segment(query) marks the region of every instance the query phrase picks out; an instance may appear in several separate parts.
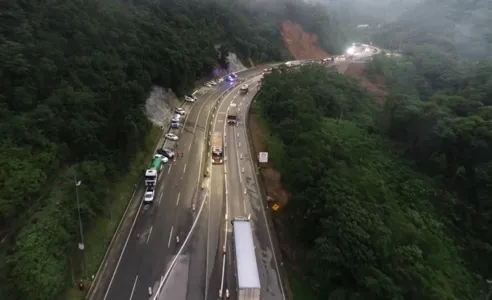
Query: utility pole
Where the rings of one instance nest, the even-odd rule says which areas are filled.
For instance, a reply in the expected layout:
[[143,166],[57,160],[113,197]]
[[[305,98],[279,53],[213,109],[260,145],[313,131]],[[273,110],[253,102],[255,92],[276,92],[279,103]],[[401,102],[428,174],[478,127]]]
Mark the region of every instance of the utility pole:
[[84,272],[84,278],[87,278],[87,267],[85,255],[85,247],[83,229],[82,221],[81,216],[80,204],[79,199],[78,188],[81,184],[83,182],[77,180],[76,173],[74,176],[75,189],[76,193],[76,199],[78,214],[79,229],[80,239],[78,246],[79,250],[82,251],[82,255]]

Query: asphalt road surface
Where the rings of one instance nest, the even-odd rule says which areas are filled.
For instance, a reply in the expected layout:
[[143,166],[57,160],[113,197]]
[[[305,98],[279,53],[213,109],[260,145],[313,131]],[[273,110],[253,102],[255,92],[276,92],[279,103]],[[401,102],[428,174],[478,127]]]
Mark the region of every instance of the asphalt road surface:
[[[126,225],[129,236],[115,240],[114,248],[120,248],[110,252],[117,253],[106,259],[97,283],[89,299],[117,300],[128,299],[149,299],[148,288],[155,290],[168,267],[170,261],[180,248],[176,241],[176,236],[183,240],[191,227],[195,213],[192,209],[192,204],[196,202],[199,197],[199,177],[202,155],[204,149],[205,131],[209,114],[213,104],[219,96],[231,87],[227,82],[218,86],[197,94],[199,100],[195,103],[184,103],[185,112],[183,128],[169,131],[180,137],[178,142],[166,140],[159,144],[172,149],[176,149],[175,153],[183,153],[183,156],[165,165],[157,185],[154,203],[147,205],[141,205],[144,191],[143,185],[139,186],[134,195],[135,205],[131,205],[127,216],[134,219]],[[237,73],[241,77],[246,77],[262,70],[258,68]]]
[[[224,165],[211,165],[211,157],[208,151],[203,167],[211,171],[203,192],[209,193],[207,200],[191,235],[188,243],[181,252],[177,260],[181,262],[176,264],[157,299],[184,299],[182,295],[186,294],[186,299],[194,300],[212,298],[217,298],[218,290],[215,285],[210,283],[210,278],[215,279],[218,271],[215,267],[218,261],[222,261],[221,251],[223,243],[224,233],[220,231],[224,224]],[[249,82],[247,79],[253,74],[261,73],[262,67],[240,74],[238,83],[234,85],[225,83],[229,90],[214,102],[211,101],[206,109],[212,112],[210,119],[206,122],[211,125],[210,132],[224,132],[225,109],[227,109],[233,96],[238,93],[240,85]],[[186,263],[182,263],[186,261],[190,265],[188,270],[184,271]],[[209,137],[203,141],[208,143]],[[200,207],[197,203],[196,210]]]
[[[224,136],[226,162],[222,165],[211,165],[209,152],[202,166],[210,168],[210,177],[205,189],[209,194],[203,210],[190,237],[189,242],[180,254],[161,293],[155,299],[185,299],[194,300],[219,298],[219,290],[229,290],[232,299],[236,299],[236,277],[233,257],[230,220],[238,216],[251,216],[260,279],[262,287],[262,299],[273,300],[285,299],[276,259],[260,192],[255,174],[257,157],[251,157],[245,123],[248,107],[255,93],[260,76],[250,77],[261,72],[262,66],[240,73],[241,82],[235,86],[227,83],[216,93],[209,97],[209,101],[204,104],[202,110],[208,112],[196,118],[200,132],[192,131],[194,146],[188,146],[198,150],[194,153],[193,173],[198,176],[201,163],[199,158],[205,147],[204,142],[210,140],[206,135],[206,124],[210,124],[211,128],[210,132],[221,132]],[[170,227],[178,228],[183,241],[196,215],[190,212],[189,204],[187,210],[180,213],[170,212],[177,220]],[[231,126],[226,123],[227,111],[231,103],[238,104],[238,126]],[[181,191],[195,189],[189,196],[197,199],[196,190],[198,178],[194,182],[190,179],[182,183]],[[176,255],[177,247],[170,247],[174,250],[155,255],[153,259],[162,259],[158,255],[166,255],[168,264],[172,254]],[[245,95],[239,95],[239,86],[244,83],[250,84],[250,92]],[[158,274],[163,274],[166,268]],[[209,119],[209,112],[213,113]],[[158,276],[153,277],[158,281]],[[221,298],[225,298],[224,292]]]
[[[230,221],[235,217],[251,215],[254,232],[255,244],[257,248],[257,260],[262,288],[262,299],[283,299],[283,291],[279,279],[268,229],[264,215],[259,188],[256,182],[255,170],[249,152],[247,134],[245,124],[248,106],[256,92],[259,75],[247,82],[250,86],[250,92],[245,95],[241,95],[238,88],[231,91],[224,99],[219,107],[216,115],[213,132],[225,133],[224,139],[226,160],[224,165],[213,165],[211,175],[211,196],[207,230],[208,242],[209,246],[207,256],[208,265],[205,269],[209,279],[206,284],[208,288],[207,299],[218,299],[220,290],[229,290],[232,299],[236,298],[235,274],[231,234],[232,234]],[[227,111],[231,103],[235,103],[238,108],[238,126],[226,125]],[[204,277],[198,271],[190,272],[190,276]],[[188,299],[202,299],[200,298],[188,297]],[[224,257],[224,245],[226,245]],[[222,295],[225,299],[225,291]]]
[[[176,235],[182,240],[189,229],[193,220],[192,203],[197,190],[198,174],[200,163],[200,148],[203,147],[204,131],[208,114],[207,105],[226,88],[220,87],[201,96],[195,104],[187,104],[183,107],[187,111],[183,128],[170,130],[180,137],[179,141],[166,141],[165,146],[172,149],[176,149],[175,153],[183,153],[182,157],[177,158],[175,162],[169,162],[162,172],[156,190],[156,197],[153,204],[147,205],[142,205],[127,244],[123,251],[119,265],[114,274],[114,278],[107,288],[103,300],[140,299],[148,299],[148,287],[154,289],[166,270],[168,262],[178,249],[176,241]],[[137,197],[143,197],[140,192]]]

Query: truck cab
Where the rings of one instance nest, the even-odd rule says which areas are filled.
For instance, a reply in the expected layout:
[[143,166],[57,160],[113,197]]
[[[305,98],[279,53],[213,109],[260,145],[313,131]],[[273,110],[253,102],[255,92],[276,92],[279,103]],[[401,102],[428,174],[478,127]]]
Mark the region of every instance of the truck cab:
[[243,84],[240,88],[240,93],[243,94],[243,95],[248,93],[249,89],[249,85],[247,84]]

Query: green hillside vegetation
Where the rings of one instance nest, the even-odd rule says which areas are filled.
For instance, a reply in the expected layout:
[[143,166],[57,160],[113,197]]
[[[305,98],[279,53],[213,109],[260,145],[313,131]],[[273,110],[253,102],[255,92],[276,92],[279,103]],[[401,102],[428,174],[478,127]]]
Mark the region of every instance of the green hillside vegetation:
[[237,7],[237,2],[241,2],[242,12],[242,16],[248,19],[256,19],[260,18],[264,23],[273,24],[276,31],[281,21],[290,20],[301,25],[306,32],[313,33],[318,36],[318,45],[328,53],[341,53],[346,45],[347,39],[344,33],[342,25],[338,16],[338,12],[331,11],[324,6],[316,2],[309,2],[305,3],[295,0],[253,0],[249,1],[235,0],[218,0],[224,2],[233,7]]
[[453,54],[470,59],[478,60],[492,57],[492,8],[489,0],[464,1],[458,0],[441,1],[437,0],[427,0],[404,12],[396,21],[383,25],[379,33],[372,38],[373,42],[378,45],[394,49],[407,44],[428,45],[434,45],[444,52]]
[[[83,224],[86,229],[100,216],[112,214],[108,197],[114,184],[129,171],[131,162],[143,146],[152,127],[143,114],[143,104],[152,84],[171,88],[180,96],[192,87],[196,79],[209,74],[222,63],[226,50],[233,51],[247,63],[251,60],[256,63],[289,59],[283,44],[277,19],[249,18],[245,16],[245,9],[235,1],[190,0],[184,1],[172,0],[162,1],[140,0],[131,5],[110,0],[26,1],[15,0],[0,2],[2,20],[0,27],[0,128],[1,132],[0,155],[0,229],[2,241],[0,248],[0,299],[54,300],[71,280],[69,265],[77,265],[70,254],[76,253],[78,228],[74,186],[74,177],[84,182],[79,189]],[[311,16],[297,14],[298,21]],[[133,189],[133,182],[125,187]],[[215,48],[219,44],[221,55]]]
[[[425,91],[437,92],[424,102],[413,96],[391,93],[385,106],[374,105],[373,99],[352,80],[320,67],[305,67],[300,70],[284,74],[274,73],[265,79],[257,101],[257,108],[267,128],[270,157],[281,174],[284,187],[290,192],[290,199],[281,218],[292,238],[298,241],[307,252],[288,257],[296,267],[301,266],[305,288],[310,288],[317,299],[433,299],[476,299],[486,292],[485,278],[490,278],[491,237],[486,225],[490,223],[490,192],[492,124],[482,85],[487,73],[469,73],[461,78],[463,96],[441,93],[446,89],[445,82],[455,82],[443,74],[440,81],[428,81]],[[417,72],[419,66],[400,60],[402,68],[398,74],[394,66],[384,66],[391,71],[392,86],[400,90],[410,90],[414,95],[420,92],[419,81],[412,78],[416,85],[409,88],[406,80],[397,80],[399,75],[414,76],[422,80],[433,78]],[[301,278],[299,271],[293,271],[296,277]]]
[[[445,205],[445,214],[455,235],[459,238],[462,251],[473,268],[486,278],[492,276],[491,269],[492,237],[488,229],[492,209],[490,201],[492,170],[492,157],[489,153],[492,145],[492,97],[492,63],[486,61],[475,64],[454,60],[426,47],[415,47],[409,55],[400,60],[394,60],[384,57],[377,57],[370,66],[370,73],[375,74],[383,74],[393,93],[387,105],[394,112],[384,121],[393,124],[394,130],[388,130],[388,134],[396,141],[406,157],[414,162],[424,172],[436,178],[439,182],[454,198],[453,202]],[[433,53],[433,57],[428,56]]]

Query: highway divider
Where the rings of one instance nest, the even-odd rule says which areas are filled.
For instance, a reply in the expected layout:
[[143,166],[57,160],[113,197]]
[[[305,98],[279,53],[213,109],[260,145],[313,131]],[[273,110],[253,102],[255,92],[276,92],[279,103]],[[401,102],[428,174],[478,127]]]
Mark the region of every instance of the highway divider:
[[[185,247],[188,242],[200,216],[207,198],[210,196],[204,193],[204,187],[200,188],[200,193],[202,200],[199,210],[195,219],[185,239],[177,253],[174,258],[169,265],[168,269],[165,274],[162,278],[157,289],[152,299],[157,300],[162,289],[165,283],[169,277],[178,259]],[[225,95],[235,88],[237,88],[237,84],[232,86],[223,92],[216,100],[212,107],[212,109],[207,118],[205,133],[205,141],[207,145],[201,155],[206,155],[211,154],[211,146],[210,142],[211,130],[212,123],[210,120],[211,117],[214,117],[217,112],[218,106],[224,98]],[[240,80],[239,79],[238,84],[252,79],[253,78],[260,75],[263,72],[259,72],[247,77],[246,79]],[[202,167],[200,173],[201,178],[203,178],[203,172],[205,171]],[[203,162],[207,163],[210,160],[206,159]]]
[[[249,153],[251,153],[250,157],[253,163],[254,170],[252,171],[255,173],[253,177],[260,189],[262,204],[262,210],[267,223],[267,226],[272,243],[274,259],[278,270],[282,275],[278,274],[283,295],[284,300],[287,299],[294,299],[290,286],[286,270],[283,265],[282,255],[280,249],[278,238],[276,234],[272,233],[272,228],[275,228],[272,219],[270,210],[264,208],[269,208],[267,199],[268,199],[264,182],[257,160],[256,152],[248,125],[250,112],[250,107],[255,101],[258,96],[261,92],[261,88],[248,104],[246,109],[247,109],[245,124],[248,138],[248,145]],[[277,261],[279,261],[281,265],[277,265]]]
[[[94,296],[101,283],[99,279],[104,269],[108,264],[108,257],[110,253],[119,234],[121,234],[120,230],[121,231],[124,221],[128,221],[127,218],[130,207],[136,202],[134,197],[136,192],[141,186],[141,181],[135,184],[135,188],[129,200],[124,212],[121,217],[117,227],[113,235],[109,245],[102,260],[94,277],[85,298],[90,299]],[[215,110],[217,106],[217,103],[221,101],[225,94],[234,88],[236,86],[232,86],[232,87],[223,92],[217,99],[214,105]],[[207,119],[207,124],[206,133],[210,130],[209,126],[210,122],[209,123],[210,113]],[[247,77],[246,80],[252,78],[261,74],[261,72]],[[204,147],[202,155],[206,155],[208,151],[208,147]],[[156,145],[156,149],[162,146],[160,139]],[[241,73],[250,71],[250,68],[242,71],[237,72],[236,74],[241,74]],[[163,133],[171,129],[171,124],[167,129],[163,129]],[[203,168],[199,175],[202,179],[204,170]],[[182,100],[180,106],[181,108],[186,101]],[[207,159],[203,161],[202,166],[207,163]],[[136,214],[134,218],[139,217]],[[196,198],[196,194],[195,192],[194,198]],[[165,139],[163,142],[165,143]]]

